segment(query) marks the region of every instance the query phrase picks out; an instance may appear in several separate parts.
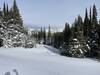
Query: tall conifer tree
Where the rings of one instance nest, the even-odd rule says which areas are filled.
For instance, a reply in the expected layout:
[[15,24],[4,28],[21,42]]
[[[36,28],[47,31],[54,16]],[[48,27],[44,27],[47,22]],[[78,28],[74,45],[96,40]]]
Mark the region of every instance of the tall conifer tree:
[[47,42],[49,44],[51,44],[51,29],[49,25],[48,29],[48,33]]
[[13,11],[13,18],[16,24],[17,23],[21,25],[23,24],[22,19],[20,15],[19,10],[16,3],[16,0],[14,0],[12,9]]
[[84,22],[84,34],[87,38],[88,37],[89,31],[89,21],[87,9],[86,10]]

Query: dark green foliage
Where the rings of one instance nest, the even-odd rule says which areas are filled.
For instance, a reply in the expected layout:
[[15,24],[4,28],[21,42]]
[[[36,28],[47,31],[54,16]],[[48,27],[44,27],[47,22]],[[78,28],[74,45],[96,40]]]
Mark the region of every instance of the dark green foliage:
[[84,36],[87,37],[88,37],[89,33],[89,21],[87,9],[86,10],[84,22]]
[[66,23],[65,26],[65,28],[63,32],[63,41],[66,43],[68,43],[69,40],[71,35],[71,31],[69,26],[70,25]]
[[91,50],[91,55],[92,57],[97,56],[97,53],[99,49],[99,42],[98,44],[99,39],[99,35],[98,34],[99,32],[98,29],[99,31],[98,27],[99,29],[97,18],[97,12],[96,7],[97,6],[93,5],[92,16],[91,20],[90,18],[91,29],[89,37],[89,43]]
[[16,0],[14,0],[12,9],[13,13],[11,14],[13,14],[12,18],[14,19],[15,23],[15,24],[19,24],[22,25],[23,23],[20,15],[19,10],[16,4]]
[[52,39],[51,34],[51,29],[49,25],[48,29],[47,40],[47,44],[50,45],[51,45],[51,37]]
[[78,16],[77,20],[76,18],[74,24],[72,25],[71,32],[73,34],[71,34],[73,38],[77,38],[78,33],[79,31],[83,31],[84,28],[83,23],[81,16]]
[[65,24],[65,27],[63,33],[58,33],[58,32],[54,34],[54,43],[53,41],[54,47],[55,47],[61,50],[61,54],[63,55],[77,57],[97,57],[99,54],[100,56],[99,52],[100,54],[100,21],[98,24],[97,16],[97,12],[96,7],[97,6],[93,5],[93,9],[91,11],[91,7],[90,9],[89,16],[88,13],[87,9],[86,9],[84,21],[83,21],[81,16],[78,16],[78,17],[72,25],[71,28],[70,28],[68,23]]
[[63,35],[62,36],[63,40],[60,48],[62,56],[63,55],[68,55],[68,50],[69,46],[68,46],[70,41],[69,41],[71,37],[71,30],[68,23],[67,24],[66,22],[65,27],[63,31]]
[[[75,34],[71,36],[70,43],[69,43],[69,55],[73,57],[85,57],[85,56],[88,56],[89,52],[88,44],[86,43],[86,40],[83,34],[84,31],[84,24],[83,24],[82,18],[79,15],[78,18],[75,20],[75,23],[73,24],[73,28],[74,29],[72,33]],[[74,35],[76,35],[74,36]]]
[[62,35],[63,37],[62,33],[58,32],[56,33],[54,33],[53,38],[54,38],[53,42],[53,46],[58,49],[60,48],[63,43],[63,42],[62,38],[63,39]]
[[93,5],[93,9],[92,20],[92,24],[94,28],[97,24],[97,12],[96,7],[97,6]]
[[38,41],[41,41],[43,38],[43,31],[41,26],[41,29],[38,33]]
[[46,44],[46,31],[44,26],[43,35],[43,43]]

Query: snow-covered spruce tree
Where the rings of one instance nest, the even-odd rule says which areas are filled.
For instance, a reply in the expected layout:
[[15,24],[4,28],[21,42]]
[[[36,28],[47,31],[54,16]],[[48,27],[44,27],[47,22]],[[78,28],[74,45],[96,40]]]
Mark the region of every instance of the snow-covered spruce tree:
[[27,32],[24,27],[18,27],[20,26],[16,24],[16,25],[11,22],[11,24],[10,22],[8,28],[2,30],[6,33],[3,33],[3,35],[4,47],[8,48],[9,47],[21,47],[30,48],[34,47],[34,41],[33,43],[34,39],[31,38],[29,34],[27,34]]
[[62,39],[63,37],[63,42],[60,48],[61,54],[63,55],[67,55],[68,57],[68,52],[69,44],[69,40],[71,36],[71,30],[68,23],[65,24],[65,30],[64,28],[62,35],[63,33]]
[[[99,38],[98,29],[99,27],[97,19],[97,12],[96,7],[97,6],[93,5],[93,9],[92,12],[93,10],[92,14],[92,16],[90,12],[91,17],[90,15],[90,19],[91,29],[88,41],[89,45],[91,49],[91,57],[93,57],[97,56],[97,53],[99,49]],[[89,11],[91,12],[91,10]]]
[[[79,37],[78,39],[76,38],[71,38],[71,40],[69,46],[69,54],[67,55],[74,57],[85,57],[89,56],[90,48],[89,46],[83,38],[82,36],[79,40]],[[80,31],[80,33],[81,33],[81,32]],[[79,35],[80,35],[80,34],[79,33]]]
[[[26,48],[32,48],[34,45],[33,41],[35,41],[30,37],[29,36],[28,31],[26,29],[23,25],[23,24],[18,8],[16,2],[16,0],[14,0],[14,2],[13,6],[9,11],[8,5],[4,5],[6,4],[4,3],[3,11],[0,12],[0,38],[1,40],[0,41],[1,45],[4,45],[2,46],[7,48],[10,47],[8,48],[15,47],[26,47],[24,48],[28,47]],[[3,43],[4,44],[1,43],[2,41]]]
[[25,41],[25,43],[23,43],[23,47],[27,48],[31,48],[36,47],[36,38],[35,37],[31,37],[31,35],[28,35]]
[[[73,33],[71,39],[70,38],[69,49],[69,56],[74,57],[83,57],[88,56],[90,48],[86,42],[86,40],[84,36],[83,35],[83,22],[81,17],[79,15],[77,20],[76,20],[74,29],[72,33]],[[74,37],[74,35],[75,35],[75,36]]]

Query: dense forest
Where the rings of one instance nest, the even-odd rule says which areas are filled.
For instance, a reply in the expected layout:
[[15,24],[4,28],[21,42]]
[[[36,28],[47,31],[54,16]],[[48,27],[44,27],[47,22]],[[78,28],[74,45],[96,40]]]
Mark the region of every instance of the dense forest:
[[97,10],[95,5],[94,4],[92,9],[91,6],[89,12],[88,11],[86,8],[85,14],[85,18],[83,19],[80,15],[76,18],[75,19],[74,23],[71,25],[70,25],[67,23],[65,23],[65,27],[63,31],[64,32],[58,32],[52,33],[50,29],[50,26],[49,26],[47,35],[46,36],[45,27],[43,30],[41,27],[41,29],[37,36],[38,36],[38,40],[40,41],[42,40],[44,44],[50,45],[60,50],[61,54],[66,56],[75,57],[99,57],[100,53],[100,21],[98,21],[97,16]]

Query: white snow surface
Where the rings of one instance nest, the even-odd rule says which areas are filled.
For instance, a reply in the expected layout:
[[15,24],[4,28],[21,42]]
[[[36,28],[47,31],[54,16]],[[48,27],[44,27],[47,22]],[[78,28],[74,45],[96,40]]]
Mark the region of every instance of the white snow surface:
[[38,46],[39,47],[30,49],[18,48],[0,48],[0,75],[100,75],[100,62],[90,59],[82,58],[84,59],[77,58],[73,58],[62,56],[56,53],[56,51],[54,51],[54,48],[50,47],[48,49],[48,45],[47,47],[42,45],[38,45]]

